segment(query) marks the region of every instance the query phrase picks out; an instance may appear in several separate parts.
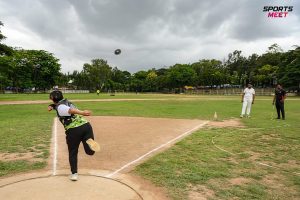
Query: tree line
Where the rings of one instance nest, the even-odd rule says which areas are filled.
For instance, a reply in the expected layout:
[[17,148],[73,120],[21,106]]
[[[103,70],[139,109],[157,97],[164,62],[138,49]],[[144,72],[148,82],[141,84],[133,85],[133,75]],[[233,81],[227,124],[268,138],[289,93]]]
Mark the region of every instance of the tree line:
[[[93,91],[98,90],[104,91],[111,90],[119,90],[139,92],[151,92],[174,91],[174,89],[181,89],[187,86],[191,88],[202,88],[238,87],[250,82],[256,87],[271,87],[277,83],[283,84],[286,88],[295,89],[299,89],[300,81],[300,47],[295,45],[289,50],[284,52],[279,45],[275,44],[271,45],[266,52],[261,55],[253,54],[247,57],[243,56],[241,51],[236,50],[228,54],[227,58],[223,60],[211,59],[201,59],[197,62],[186,64],[176,64],[168,67],[160,68],[153,68],[149,70],[142,70],[135,73],[131,73],[109,65],[107,61],[99,58],[91,60],[91,62],[84,64],[81,71],[74,70],[72,73],[62,73],[59,61],[53,54],[43,50],[27,50],[20,48],[14,48],[1,43],[5,38],[0,29],[0,90],[12,88],[18,92],[34,88],[34,91],[51,89],[55,85],[77,89],[81,89]],[[0,21],[0,26],[3,25]]]

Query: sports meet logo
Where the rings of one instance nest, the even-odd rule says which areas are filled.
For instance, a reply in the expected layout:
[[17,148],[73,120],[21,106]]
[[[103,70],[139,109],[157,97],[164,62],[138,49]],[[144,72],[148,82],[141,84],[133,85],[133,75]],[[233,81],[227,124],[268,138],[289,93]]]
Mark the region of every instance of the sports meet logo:
[[289,15],[293,10],[293,6],[289,5],[275,5],[273,6],[264,6],[263,8],[263,12],[265,12],[267,17],[270,18],[285,18],[289,16]]

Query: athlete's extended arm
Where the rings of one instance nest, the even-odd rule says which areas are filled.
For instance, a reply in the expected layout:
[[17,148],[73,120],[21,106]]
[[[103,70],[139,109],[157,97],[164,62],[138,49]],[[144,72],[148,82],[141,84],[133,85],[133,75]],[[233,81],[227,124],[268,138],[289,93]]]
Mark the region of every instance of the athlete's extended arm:
[[84,110],[82,111],[78,109],[74,108],[70,108],[68,112],[70,114],[77,114],[85,116],[90,116],[91,115],[91,111],[87,110]]

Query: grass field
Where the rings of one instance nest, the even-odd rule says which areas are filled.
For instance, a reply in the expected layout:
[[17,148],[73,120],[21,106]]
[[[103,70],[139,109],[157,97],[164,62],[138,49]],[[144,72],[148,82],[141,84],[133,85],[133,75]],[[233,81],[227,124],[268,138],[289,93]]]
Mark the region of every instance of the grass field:
[[[111,96],[107,93],[101,93],[99,96],[95,93],[84,93],[82,94],[65,94],[65,97],[69,99],[109,99],[107,98],[121,99],[125,98],[128,99],[134,99],[161,98],[166,98],[162,95],[156,94],[148,94],[150,95],[144,94],[143,95],[132,93],[116,93],[116,95],[115,96]],[[0,97],[0,101],[12,101],[33,100],[49,100],[49,94],[1,94]],[[176,98],[176,96],[174,95],[167,95],[169,99],[170,98]]]
[[[286,101],[286,120],[271,120],[273,110],[271,97],[258,97],[252,110],[252,118],[241,120],[247,128],[208,128],[200,130],[177,144],[170,149],[150,159],[136,168],[134,172],[162,187],[166,188],[170,196],[174,199],[182,199],[195,198],[200,194],[212,199],[300,199],[300,175],[295,174],[300,172],[300,126],[299,122],[300,116],[300,99],[295,98]],[[127,94],[114,96],[104,95],[98,97],[94,94],[70,95],[65,96],[70,99],[125,98],[165,99],[164,100],[108,102],[80,102],[75,103],[80,109],[91,109],[94,115],[133,116],[199,119],[212,119],[215,110],[220,120],[228,119],[232,117],[238,117],[241,109],[240,97],[195,96],[175,95],[143,95]],[[55,113],[46,112],[47,104],[32,104],[30,105],[0,105],[0,155],[11,154],[18,158],[27,154],[32,155],[34,159],[16,159],[0,161],[0,176],[9,175],[16,173],[45,167],[48,158],[52,124]],[[0,101],[17,100],[48,100],[48,95],[36,94],[38,95],[0,95]],[[212,138],[218,147],[232,153],[230,154],[220,150],[213,145]],[[269,167],[257,164],[259,162],[273,166]]]

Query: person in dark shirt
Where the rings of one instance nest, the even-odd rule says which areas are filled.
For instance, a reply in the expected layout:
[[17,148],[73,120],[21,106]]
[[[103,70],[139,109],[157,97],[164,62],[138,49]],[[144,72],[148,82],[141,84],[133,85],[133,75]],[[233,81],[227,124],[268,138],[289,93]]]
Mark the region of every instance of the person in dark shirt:
[[283,90],[282,86],[279,84],[277,84],[275,91],[275,95],[273,101],[273,106],[274,104],[276,105],[277,113],[278,116],[277,119],[280,119],[280,113],[281,111],[282,119],[285,120],[285,113],[284,106],[284,102],[286,98],[286,94],[285,90]]

